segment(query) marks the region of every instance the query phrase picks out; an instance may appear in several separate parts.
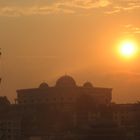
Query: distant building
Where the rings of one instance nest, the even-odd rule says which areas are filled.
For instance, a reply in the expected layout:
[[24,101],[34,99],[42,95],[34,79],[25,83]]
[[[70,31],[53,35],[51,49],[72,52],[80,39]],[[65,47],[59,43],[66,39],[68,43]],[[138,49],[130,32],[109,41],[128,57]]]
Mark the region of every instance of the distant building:
[[17,110],[15,110],[11,104],[10,106],[1,111],[0,112],[0,140],[17,140],[21,139],[21,118],[17,112],[19,111]]
[[17,90],[17,95],[16,104],[12,105],[6,97],[0,97],[0,139],[13,140],[19,139],[24,140],[44,140],[57,139],[65,140],[69,139],[73,140],[76,139],[83,140],[87,139],[110,140],[128,140],[136,138],[136,140],[140,140],[140,104],[119,104],[111,103],[112,97],[112,89],[110,88],[95,87],[89,82],[84,83],[82,86],[78,86],[73,78],[66,75],[59,78],[56,82],[55,86],[50,87],[47,83],[41,83],[38,88],[24,89]]
[[0,97],[0,140],[49,140],[51,139],[56,140],[60,139],[65,140],[69,139],[74,140],[76,139],[81,140],[93,139],[104,140],[140,140],[140,103],[130,104],[119,104],[111,103],[112,97],[112,89],[110,88],[95,87],[89,82],[84,83],[82,86],[78,86],[73,78],[66,75],[59,78],[56,82],[55,86],[50,87],[47,83],[41,83],[38,88],[24,89],[17,90],[17,95],[16,104],[10,104],[10,102],[6,96]]
[[64,105],[64,107],[68,107],[70,104],[74,104],[78,101],[77,100],[88,96],[89,97],[91,98],[93,103],[96,105],[102,105],[100,104],[106,105],[110,104],[112,99],[112,90],[111,88],[107,88],[95,87],[89,82],[84,83],[84,85],[82,86],[77,86],[76,82],[75,81],[72,77],[66,75],[61,77],[56,81],[56,85],[52,87],[49,87],[47,83],[43,83],[37,88],[27,89],[23,89],[17,90],[17,103],[20,104],[56,104],[62,106],[60,105]]
[[112,105],[112,110],[113,118],[114,122],[115,122],[120,126],[127,126],[131,127],[130,126],[132,127],[136,125],[136,120],[137,112],[139,112],[136,105],[134,104],[115,104],[117,105]]

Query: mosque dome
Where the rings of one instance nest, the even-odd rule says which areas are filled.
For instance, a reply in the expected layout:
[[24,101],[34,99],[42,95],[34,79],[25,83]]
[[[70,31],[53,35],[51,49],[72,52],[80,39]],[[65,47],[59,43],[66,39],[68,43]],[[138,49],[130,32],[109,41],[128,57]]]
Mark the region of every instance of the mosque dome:
[[76,87],[76,83],[75,80],[70,76],[66,75],[61,77],[56,81],[56,87]]
[[85,82],[83,85],[83,87],[88,88],[93,88],[93,86],[91,82]]
[[47,83],[43,82],[44,83],[41,83],[39,87],[40,89],[44,89],[49,87]]

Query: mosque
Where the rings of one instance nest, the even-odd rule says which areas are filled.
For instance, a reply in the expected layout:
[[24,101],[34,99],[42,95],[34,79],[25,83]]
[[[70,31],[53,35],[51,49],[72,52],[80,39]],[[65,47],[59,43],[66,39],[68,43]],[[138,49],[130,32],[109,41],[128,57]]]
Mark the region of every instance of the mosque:
[[74,104],[79,100],[77,99],[88,97],[91,99],[94,104],[99,105],[107,105],[111,103],[112,97],[112,90],[111,88],[95,87],[89,82],[84,83],[82,86],[77,85],[75,80],[70,76],[66,75],[64,75],[57,80],[55,86],[50,86],[46,83],[41,83],[39,87],[38,88],[24,89],[17,90],[17,103],[20,104],[24,105],[27,104],[54,104],[58,106],[59,105],[65,105],[63,106]]

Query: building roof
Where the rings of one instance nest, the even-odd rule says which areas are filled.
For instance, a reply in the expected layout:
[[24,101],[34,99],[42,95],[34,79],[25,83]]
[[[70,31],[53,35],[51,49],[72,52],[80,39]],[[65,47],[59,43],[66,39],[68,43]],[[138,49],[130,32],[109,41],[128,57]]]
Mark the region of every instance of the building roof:
[[41,89],[45,89],[49,87],[47,83],[45,82],[44,82],[40,84],[39,88]]
[[56,81],[56,87],[76,87],[76,83],[75,80],[70,76],[66,75],[61,77]]
[[88,88],[93,88],[93,86],[91,82],[85,82],[83,85],[83,87]]
[[51,87],[52,86],[48,86],[48,84],[44,82],[40,84],[39,88],[22,89],[17,90],[18,96],[20,96],[22,94],[36,94],[38,95],[43,94],[47,95],[45,94],[52,94],[50,95],[56,94],[71,93],[71,94],[74,93],[79,94],[77,93],[81,94],[83,93],[100,94],[104,94],[109,93],[109,95],[112,91],[112,88],[109,88],[95,87],[91,84],[93,83],[87,82],[83,84],[85,85],[81,86],[77,86],[76,82],[75,81],[71,76],[65,75],[61,77],[56,81],[56,85]]

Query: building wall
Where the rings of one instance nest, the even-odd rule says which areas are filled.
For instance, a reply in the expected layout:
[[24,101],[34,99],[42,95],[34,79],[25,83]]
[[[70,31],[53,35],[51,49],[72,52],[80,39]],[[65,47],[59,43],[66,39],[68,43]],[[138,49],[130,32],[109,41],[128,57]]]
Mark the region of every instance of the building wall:
[[0,132],[1,136],[0,134],[0,139],[9,140],[19,140],[21,137],[21,130],[20,121],[16,120],[8,119],[1,119],[0,122]]
[[61,89],[53,87],[54,88],[50,87],[52,88],[41,91],[43,90],[36,88],[38,89],[30,90],[21,90],[17,91],[18,95],[17,102],[18,100],[18,104],[34,104],[43,103],[50,104],[54,103],[58,104],[63,103],[67,104],[71,103],[75,103],[80,96],[85,95],[91,96],[93,100],[96,104],[109,104],[111,103],[112,95],[112,90],[110,89],[102,90],[98,89],[94,90],[94,88],[89,90],[88,88],[87,90],[81,87],[79,87],[72,89]]

